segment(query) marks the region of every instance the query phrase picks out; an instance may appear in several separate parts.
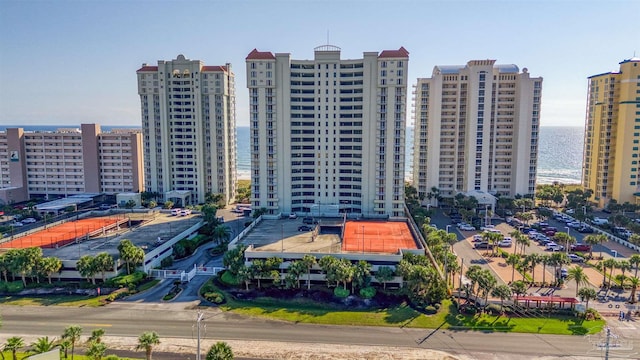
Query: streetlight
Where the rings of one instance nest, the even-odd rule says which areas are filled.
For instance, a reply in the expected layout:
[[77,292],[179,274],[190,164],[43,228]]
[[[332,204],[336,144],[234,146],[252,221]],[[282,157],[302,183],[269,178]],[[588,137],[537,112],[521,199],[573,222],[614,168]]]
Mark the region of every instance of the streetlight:
[[614,258],[617,258],[617,254],[618,254],[617,250],[612,250],[612,251],[614,254]]
[[489,224],[489,211],[488,213],[489,204],[485,204],[485,226],[488,226]]
[[566,253],[568,253],[569,247],[569,243],[568,245],[570,234],[570,227],[565,227],[567,231],[567,235],[568,235],[566,242]]
[[452,226],[450,225],[446,225],[446,232],[448,235],[449,232],[449,228]]

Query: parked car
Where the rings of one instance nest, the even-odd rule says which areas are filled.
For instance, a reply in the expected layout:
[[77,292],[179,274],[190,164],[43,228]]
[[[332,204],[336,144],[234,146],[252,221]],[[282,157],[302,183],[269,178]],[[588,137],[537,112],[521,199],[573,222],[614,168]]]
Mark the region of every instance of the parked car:
[[560,251],[564,250],[564,246],[556,244],[555,242],[550,242],[545,245],[545,249],[549,251]]
[[298,227],[298,231],[311,231],[312,229],[312,227],[307,225],[302,225]]
[[511,247],[512,245],[512,239],[509,237],[505,237],[504,239],[499,242],[498,241],[498,246],[501,247]]
[[568,275],[568,270],[566,268],[562,268],[558,271],[557,276],[558,274],[560,278],[565,279]]
[[290,219],[297,219],[297,214],[293,213],[290,213],[288,217]]
[[303,224],[313,225],[318,223],[318,220],[315,219],[309,216],[308,216],[301,220]]
[[601,226],[601,225],[608,224],[608,219],[596,217],[594,217],[592,221],[592,224],[598,225]]
[[589,226],[583,226],[577,229],[577,231],[581,233],[592,233],[595,231]]
[[32,218],[27,218],[20,221],[24,224],[35,223],[38,221],[36,219]]
[[483,241],[483,238],[481,234],[477,234],[473,235],[472,241],[475,242],[479,242]]
[[184,216],[191,215],[191,209],[182,209],[182,211],[180,211],[180,216]]
[[585,259],[575,254],[568,254],[568,258],[572,261],[570,262],[583,262],[584,260]]
[[475,229],[476,228],[470,225],[466,224],[462,226],[459,226],[459,229],[463,231],[474,231]]
[[579,243],[577,243],[570,246],[571,251],[576,251],[587,252],[591,251],[591,246],[587,244]]
[[17,227],[21,227],[25,225],[21,222],[14,222],[10,224],[12,225],[10,226]]
[[180,208],[175,208],[171,210],[171,215],[174,216],[180,216],[182,209]]
[[492,244],[487,243],[489,242],[484,241],[483,242],[479,242],[474,245],[474,248],[477,249],[491,249],[495,246]]

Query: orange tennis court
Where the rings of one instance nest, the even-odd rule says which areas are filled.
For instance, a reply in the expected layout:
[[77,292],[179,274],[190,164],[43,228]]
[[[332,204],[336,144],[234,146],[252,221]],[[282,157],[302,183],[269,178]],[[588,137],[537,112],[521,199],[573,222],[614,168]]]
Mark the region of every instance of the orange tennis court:
[[345,225],[342,248],[343,251],[364,252],[396,253],[400,249],[418,249],[416,243],[406,223],[404,222],[348,221]]
[[127,222],[127,219],[120,219],[99,217],[97,218],[89,218],[72,221],[50,227],[26,236],[16,238],[12,241],[1,243],[0,248],[27,248],[31,247],[52,248],[60,247],[75,242],[76,239],[91,237],[116,227]]

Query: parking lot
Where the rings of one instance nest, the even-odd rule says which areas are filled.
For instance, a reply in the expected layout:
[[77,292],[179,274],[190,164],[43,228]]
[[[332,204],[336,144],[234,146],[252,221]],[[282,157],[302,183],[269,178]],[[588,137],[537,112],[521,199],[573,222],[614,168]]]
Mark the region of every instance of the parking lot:
[[[454,250],[465,272],[470,265],[478,265],[491,271],[496,277],[499,284],[509,284],[512,280],[522,280],[523,276],[518,271],[514,272],[511,265],[506,264],[506,260],[501,257],[490,257],[491,249],[475,249],[474,235],[482,234],[480,231],[468,231],[460,230],[441,210],[437,209],[431,218],[433,224],[440,228],[457,234],[459,241],[454,246]],[[619,260],[631,256],[634,251],[619,244],[611,241],[593,247],[594,255],[599,255],[601,251],[604,258],[615,258]],[[532,294],[548,295],[552,294],[557,296],[572,297],[576,295],[576,283],[569,280],[561,290],[551,287],[531,287],[528,292]],[[605,277],[592,266],[577,261],[564,267],[581,266],[588,277],[592,287],[599,291]],[[562,222],[554,219],[548,219],[548,226],[557,228],[558,232],[566,232],[575,237],[578,243],[583,242],[585,236],[590,234],[581,233]],[[536,283],[551,282],[554,278],[554,267],[541,264],[536,267],[534,274]],[[517,230],[502,219],[493,218],[491,224],[505,236]],[[525,248],[524,254],[549,254],[553,251],[533,240],[530,246]],[[621,300],[629,295],[624,293],[603,293],[609,298]],[[507,253],[514,253],[517,245],[513,241],[511,246],[499,247]],[[562,248],[555,248],[556,251],[567,251]],[[616,268],[613,274],[620,273]],[[520,246],[517,251],[521,251]]]

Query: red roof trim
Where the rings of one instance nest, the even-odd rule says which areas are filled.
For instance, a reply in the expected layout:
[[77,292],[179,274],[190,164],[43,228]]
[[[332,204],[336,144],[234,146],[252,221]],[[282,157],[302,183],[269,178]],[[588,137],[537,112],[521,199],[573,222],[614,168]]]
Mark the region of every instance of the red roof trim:
[[270,52],[261,52],[254,48],[248,55],[245,60],[275,60],[275,56]]
[[379,58],[403,58],[408,57],[409,53],[404,47],[399,48],[401,49],[395,50],[386,50],[382,51],[379,55]]
[[158,71],[158,67],[156,66],[144,66],[138,70],[137,71],[137,72],[146,71],[144,72]]
[[201,70],[203,72],[207,71],[216,72],[221,72],[219,71],[225,72],[227,71],[227,67],[225,66],[203,66]]
[[579,303],[580,301],[576,298],[565,297],[553,296],[515,296],[515,300],[526,301],[531,301],[558,302]]

